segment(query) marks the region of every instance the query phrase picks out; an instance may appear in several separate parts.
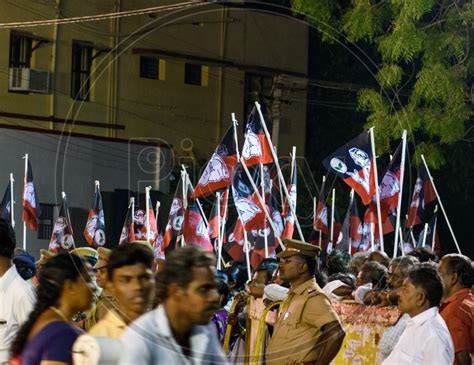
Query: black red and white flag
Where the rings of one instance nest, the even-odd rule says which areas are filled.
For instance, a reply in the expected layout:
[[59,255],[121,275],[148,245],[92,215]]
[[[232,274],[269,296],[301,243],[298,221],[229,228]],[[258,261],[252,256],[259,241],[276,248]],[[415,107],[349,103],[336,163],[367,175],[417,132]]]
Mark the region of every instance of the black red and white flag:
[[95,190],[86,225],[83,231],[84,236],[89,245],[96,247],[100,247],[105,245],[106,241],[105,230],[105,222],[104,213],[99,184],[96,182]]
[[11,217],[12,212],[11,207],[12,207],[11,186],[11,182],[10,180],[5,191],[2,201],[0,205],[0,217],[10,223],[12,222],[12,215]]
[[[174,249],[176,246],[176,244],[181,242],[182,234],[182,227],[184,219],[185,213],[185,199],[187,202],[187,196],[184,196],[183,192],[184,180],[188,179],[182,175],[178,183],[170,209],[168,219],[163,238],[163,250],[170,248],[170,249]],[[188,185],[186,191],[189,192]]]
[[366,205],[370,203],[375,193],[375,182],[373,164],[373,157],[371,151],[369,132],[365,131],[350,141],[323,160],[323,164],[328,171],[331,171],[344,180],[361,198],[363,203]]
[[121,234],[119,241],[119,245],[125,244],[130,242],[136,240],[135,232],[134,217],[135,214],[134,209],[134,205],[133,201],[130,201],[122,229]]
[[285,221],[285,226],[283,234],[283,238],[292,238],[293,236],[295,225],[295,217],[292,210],[290,209],[289,204],[291,204],[295,212],[296,211],[297,193],[297,167],[296,163],[294,163],[290,178],[290,183],[288,186],[289,200],[285,197],[285,202],[283,208],[282,215]]
[[350,203],[343,222],[341,231],[342,237],[341,241],[336,245],[336,249],[343,251],[348,251],[351,247],[351,255],[359,250],[362,237],[362,221],[359,214],[356,197],[350,200]]
[[436,200],[436,195],[427,171],[424,165],[420,165],[418,168],[418,174],[414,188],[409,210],[408,217],[406,224],[406,228],[411,228],[416,225],[421,223],[425,218],[426,206],[430,203]]
[[426,223],[419,235],[417,243],[417,248],[423,247],[427,247],[432,250],[436,252],[440,252],[441,248],[441,242],[439,234],[437,230],[437,210],[435,207],[435,212],[433,216],[427,224]]
[[[234,202],[239,216],[242,220],[245,228],[248,231],[265,228],[265,214],[261,204],[260,203],[254,193],[253,188],[240,162],[236,167],[233,181],[232,190]],[[254,177],[253,181],[258,181],[258,171]]]
[[400,192],[400,183],[401,165],[403,150],[401,142],[397,148],[385,172],[384,172],[382,180],[379,185],[379,192],[381,212],[381,218],[383,223],[385,222],[389,214],[389,212],[397,208],[399,194]]
[[30,160],[28,160],[27,171],[24,181],[23,202],[23,206],[22,219],[25,223],[28,228],[32,230],[38,230],[38,218],[40,215],[40,209],[39,205],[37,192],[34,184],[33,177],[33,173],[31,165]]
[[207,196],[216,191],[231,185],[232,181],[233,170],[237,162],[235,141],[234,134],[234,128],[230,127],[226,133],[207,164],[201,176],[191,197],[196,198]]
[[191,244],[198,246],[209,252],[213,252],[213,247],[208,233],[208,229],[202,216],[199,208],[197,203],[194,199],[190,199],[185,213],[184,221],[182,227],[182,232],[186,246]]
[[328,210],[326,202],[325,184],[323,181],[321,188],[319,197],[313,219],[313,227],[314,231],[320,231],[321,233],[326,235],[328,232]]
[[63,251],[69,251],[75,248],[72,225],[68,208],[65,194],[63,194],[61,206],[53,228],[53,230],[49,245],[49,250],[56,253]]
[[219,234],[219,214],[220,216],[220,226],[222,227],[228,219],[228,197],[229,189],[225,189],[220,191],[221,195],[219,205],[216,197],[212,207],[211,212],[209,219],[209,224],[208,231],[210,239],[214,242],[218,238]]
[[256,107],[253,107],[248,117],[247,122],[244,142],[242,152],[242,156],[245,162],[246,166],[253,166],[261,163],[266,164],[274,162],[272,154],[272,147],[268,142],[265,135],[260,118],[257,111]]

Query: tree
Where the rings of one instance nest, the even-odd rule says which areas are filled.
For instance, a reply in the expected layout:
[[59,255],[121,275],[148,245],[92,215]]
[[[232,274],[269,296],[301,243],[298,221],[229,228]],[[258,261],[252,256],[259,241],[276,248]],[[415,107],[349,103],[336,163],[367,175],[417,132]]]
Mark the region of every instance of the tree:
[[380,58],[374,66],[376,86],[361,89],[358,94],[358,109],[367,113],[366,127],[375,126],[378,153],[389,152],[391,140],[399,140],[403,129],[407,129],[411,140],[416,146],[414,158],[416,162],[420,154],[424,154],[433,168],[440,168],[445,162],[445,154],[452,144],[461,141],[469,141],[469,134],[474,130],[472,105],[473,101],[474,61],[472,36],[474,19],[474,6],[471,1],[453,0],[436,1],[432,0],[348,0],[344,1],[322,0],[292,0],[293,11],[301,14],[321,32],[323,40],[330,43],[341,42],[357,44],[368,43],[374,47]]

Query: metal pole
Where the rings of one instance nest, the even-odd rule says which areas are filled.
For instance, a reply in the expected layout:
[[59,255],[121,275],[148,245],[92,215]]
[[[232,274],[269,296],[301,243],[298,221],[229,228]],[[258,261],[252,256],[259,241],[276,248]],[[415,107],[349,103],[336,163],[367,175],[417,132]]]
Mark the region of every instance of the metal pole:
[[[373,163],[375,183],[375,189],[377,209],[377,219],[379,223],[378,226],[379,230],[380,244],[381,250],[384,251],[384,246],[383,231],[381,215],[380,200],[379,188],[378,183],[378,175],[376,157],[375,145],[374,134],[374,127],[369,129],[371,143],[371,147],[373,159]],[[374,237],[372,240],[372,252],[374,249]],[[376,234],[373,232],[373,236]]]
[[[405,167],[406,147],[407,131],[403,129],[402,140],[402,152],[400,172],[400,185],[398,198],[397,211],[396,223],[395,230],[395,237],[393,253],[393,258],[395,258],[397,254],[397,251],[399,235],[400,222],[401,210],[402,197]],[[403,250],[403,242],[401,246],[402,248],[402,256],[404,255]],[[400,235],[401,240],[404,239]],[[378,225],[382,225],[381,223]]]
[[433,187],[433,189],[436,195],[441,209],[446,220],[446,222],[450,231],[459,254],[461,254],[461,251],[458,243],[445,210],[435,185],[434,181],[423,154],[422,156],[421,154],[421,158],[427,171],[429,177]]

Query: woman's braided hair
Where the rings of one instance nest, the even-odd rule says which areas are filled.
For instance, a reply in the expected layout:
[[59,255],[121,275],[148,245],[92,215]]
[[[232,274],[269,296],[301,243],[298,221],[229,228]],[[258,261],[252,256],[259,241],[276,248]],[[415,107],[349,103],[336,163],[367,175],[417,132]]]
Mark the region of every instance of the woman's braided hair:
[[37,288],[37,300],[35,305],[26,322],[21,326],[16,335],[10,348],[11,356],[16,357],[21,354],[26,344],[30,332],[33,326],[41,314],[51,306],[57,306],[66,280],[76,281],[86,270],[84,259],[76,255],[66,254],[60,254],[48,260],[43,266],[38,277],[39,284]]

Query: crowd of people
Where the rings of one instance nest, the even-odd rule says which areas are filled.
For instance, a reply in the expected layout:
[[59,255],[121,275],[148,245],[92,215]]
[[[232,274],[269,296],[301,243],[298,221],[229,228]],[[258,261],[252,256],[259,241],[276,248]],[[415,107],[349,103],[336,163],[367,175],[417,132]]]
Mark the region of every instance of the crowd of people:
[[42,249],[38,262],[26,252],[16,249],[15,235],[9,223],[0,219],[0,364],[45,365],[112,363],[123,365],[141,364],[328,364],[344,349],[346,332],[344,321],[335,309],[336,302],[357,306],[398,308],[399,315],[396,321],[386,328],[377,343],[377,363],[387,364],[472,364],[474,360],[474,298],[473,294],[474,272],[472,261],[464,255],[448,254],[439,259],[429,249],[421,248],[391,260],[381,251],[350,254],[337,250],[322,255],[318,246],[291,239],[284,240],[285,248],[274,257],[265,259],[253,270],[249,280],[247,267],[243,263],[229,262],[223,270],[216,271],[215,256],[191,244],[174,250],[163,260],[154,258],[151,246],[145,241],[132,242],[109,249],[78,248],[68,253],[56,254]]

